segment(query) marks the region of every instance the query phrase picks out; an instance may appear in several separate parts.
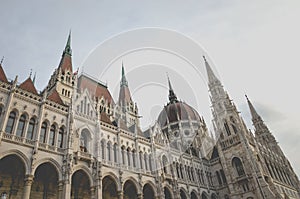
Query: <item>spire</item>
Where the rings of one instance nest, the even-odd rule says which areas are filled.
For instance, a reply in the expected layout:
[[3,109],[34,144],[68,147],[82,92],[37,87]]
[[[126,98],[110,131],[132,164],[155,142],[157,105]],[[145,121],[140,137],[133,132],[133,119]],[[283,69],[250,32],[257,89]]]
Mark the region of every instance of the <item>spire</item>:
[[169,76],[167,76],[168,80],[169,88],[169,102],[171,103],[178,102],[176,94],[175,94],[170,81]]
[[64,54],[68,54],[68,55],[72,56],[71,43],[71,29],[68,36],[68,39],[64,50]]
[[124,67],[123,62],[122,63],[122,67],[121,80],[120,85],[121,87],[124,86],[128,87],[128,83],[126,79]]
[[33,80],[33,84],[35,84],[36,75],[36,71],[34,75],[32,82]]
[[71,32],[70,30],[68,37],[66,45],[62,55],[62,57],[60,61],[59,68],[61,68],[64,73],[67,69],[68,70],[72,73],[73,73],[72,70],[72,60],[71,55],[72,57],[71,42]]
[[259,119],[260,121],[261,118],[257,112],[249,99],[247,95],[245,95],[245,96],[247,100],[247,101],[250,111],[252,118],[253,123],[254,121]]
[[212,83],[218,82],[220,83],[219,79],[216,77],[213,71],[208,62],[209,61],[207,61],[205,56],[203,56],[203,58],[205,63],[208,79],[208,83],[210,84],[214,84]]

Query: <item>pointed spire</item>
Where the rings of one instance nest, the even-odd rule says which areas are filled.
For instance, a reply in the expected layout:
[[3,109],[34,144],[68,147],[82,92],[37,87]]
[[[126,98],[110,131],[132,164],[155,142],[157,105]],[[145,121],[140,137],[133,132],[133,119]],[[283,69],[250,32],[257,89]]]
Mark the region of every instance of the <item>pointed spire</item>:
[[36,75],[36,71],[34,75],[32,82],[33,80],[33,84],[35,84]]
[[123,86],[127,86],[128,88],[128,83],[126,79],[124,67],[123,60],[122,62],[122,68],[121,79],[120,86],[122,87]]
[[1,66],[4,60],[4,55],[1,60],[0,64]]
[[175,94],[173,89],[168,75],[167,74],[169,89],[169,103],[179,102],[178,101],[176,94]]
[[207,60],[205,56],[203,56],[203,58],[205,63],[208,79],[208,83],[211,84],[217,82],[221,83],[220,82],[219,79],[216,77],[212,69]]
[[72,55],[71,44],[71,31],[70,29],[67,42],[65,47],[64,52],[65,53],[71,56]]
[[253,123],[254,121],[259,119],[260,121],[261,118],[257,112],[249,99],[247,95],[245,95],[245,96],[247,100],[247,101],[250,111],[252,118]]

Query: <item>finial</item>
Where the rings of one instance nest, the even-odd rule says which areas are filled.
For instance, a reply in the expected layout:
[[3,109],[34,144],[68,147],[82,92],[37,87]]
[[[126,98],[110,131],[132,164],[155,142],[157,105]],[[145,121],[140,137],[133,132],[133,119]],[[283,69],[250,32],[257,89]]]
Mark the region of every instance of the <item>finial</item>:
[[0,64],[1,66],[4,60],[4,55],[1,60]]
[[30,73],[29,78],[31,78],[32,74],[32,69],[30,69]]
[[247,94],[245,94],[245,96],[247,100],[248,102],[249,100]]
[[205,62],[207,62],[206,58],[203,54],[203,58]]
[[33,78],[33,84],[35,84],[36,75],[36,71]]

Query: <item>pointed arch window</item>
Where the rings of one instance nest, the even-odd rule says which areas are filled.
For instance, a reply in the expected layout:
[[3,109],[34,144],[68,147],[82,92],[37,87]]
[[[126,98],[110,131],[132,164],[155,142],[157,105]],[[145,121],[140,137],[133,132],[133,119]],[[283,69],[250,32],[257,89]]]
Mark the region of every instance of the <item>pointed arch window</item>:
[[88,152],[89,147],[90,133],[87,129],[83,129],[80,136],[80,150],[84,152]]
[[127,148],[127,158],[128,166],[131,166],[131,161],[129,160],[131,159],[130,155],[131,157],[130,152],[130,148]]
[[101,152],[102,158],[104,161],[105,157],[105,142],[103,139],[101,142]]
[[114,144],[113,150],[114,152],[114,162],[117,163],[117,144]]
[[46,141],[46,136],[47,126],[48,126],[46,122],[43,122],[41,128],[40,133],[40,137],[39,141],[43,143],[47,142]]
[[168,160],[166,156],[163,156],[162,159],[163,170],[165,174],[166,173],[167,175],[168,171],[167,167],[168,161]]
[[63,148],[64,136],[64,127],[61,127],[59,130],[57,142],[57,146],[60,148]]
[[245,173],[242,162],[241,162],[240,158],[234,157],[232,160],[232,165],[236,170],[238,176],[242,176],[246,174]]
[[132,159],[133,167],[136,167],[136,153],[134,149],[132,152]]
[[23,114],[22,114],[19,119],[19,121],[17,127],[16,135],[19,137],[22,137],[24,135],[24,131],[26,119],[26,116]]
[[227,122],[225,120],[224,125],[224,127],[228,136],[232,135],[231,134],[229,127]]
[[35,127],[35,119],[33,118],[31,118],[28,125],[27,133],[26,138],[32,140],[33,138]]
[[48,144],[52,146],[54,146],[55,140],[56,126],[54,125],[52,125],[50,129],[49,137]]
[[107,156],[108,161],[111,161],[111,144],[109,141],[107,144],[107,155],[108,157]]
[[11,134],[12,134],[13,129],[16,117],[16,113],[13,111],[12,111],[9,116],[8,119],[6,126],[5,132]]

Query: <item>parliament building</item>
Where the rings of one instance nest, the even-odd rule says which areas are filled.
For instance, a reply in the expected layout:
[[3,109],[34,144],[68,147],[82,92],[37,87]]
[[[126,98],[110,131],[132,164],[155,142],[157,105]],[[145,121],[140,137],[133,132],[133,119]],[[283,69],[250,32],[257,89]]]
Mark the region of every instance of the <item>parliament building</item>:
[[[248,129],[236,106],[213,71],[208,60],[202,59],[206,68],[213,120],[213,129],[208,129],[205,120],[193,107],[178,99],[169,78],[168,80],[169,88],[168,99],[166,94],[166,104],[151,127],[143,131],[140,126],[139,108],[147,109],[147,107],[138,107],[131,97],[129,83],[123,65],[121,70],[119,99],[114,100],[107,86],[86,73],[77,74],[72,64],[71,35],[69,36],[59,64],[52,74],[45,89],[39,92],[35,87],[35,78],[29,77],[25,80],[19,80],[18,76],[8,78],[5,73],[5,65],[0,65],[0,199],[288,199],[300,199],[300,182],[289,161],[250,100],[246,98],[254,127],[253,133]],[[214,131],[214,137],[208,132]]]

